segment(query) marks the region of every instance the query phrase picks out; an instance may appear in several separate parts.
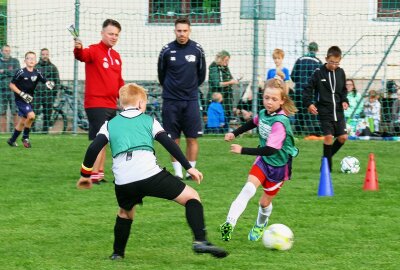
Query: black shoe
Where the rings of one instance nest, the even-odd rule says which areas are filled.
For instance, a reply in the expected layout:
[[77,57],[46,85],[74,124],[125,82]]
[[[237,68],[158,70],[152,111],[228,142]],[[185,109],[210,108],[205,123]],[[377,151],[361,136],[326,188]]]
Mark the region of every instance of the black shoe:
[[109,257],[111,261],[112,260],[120,260],[124,259],[124,256],[123,255],[119,255],[119,254],[114,253]]
[[190,175],[189,175],[185,177],[185,180],[192,180],[192,176]]
[[9,140],[8,138],[7,143],[8,145],[12,147],[16,147],[19,145],[14,141],[13,143],[10,138]]
[[213,244],[207,241],[197,241],[193,242],[193,251],[198,254],[203,254],[208,253],[217,258],[223,258],[227,256],[228,256],[228,252],[227,252],[223,249],[213,245]]

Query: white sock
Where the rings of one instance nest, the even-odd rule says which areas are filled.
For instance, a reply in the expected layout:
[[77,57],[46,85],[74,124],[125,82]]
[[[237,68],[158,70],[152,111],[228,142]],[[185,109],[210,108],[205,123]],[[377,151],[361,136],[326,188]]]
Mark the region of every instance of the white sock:
[[260,204],[258,213],[257,222],[257,226],[262,226],[267,225],[269,216],[270,216],[273,208],[272,203],[272,201],[267,207],[263,208],[262,208]]
[[[192,168],[195,168],[196,164],[196,161],[189,161],[190,164]],[[186,172],[186,177],[190,176],[190,174]]]
[[226,220],[229,223],[234,227],[236,225],[237,221],[246,208],[247,204],[251,198],[255,195],[256,191],[256,187],[251,182],[247,182],[237,197],[232,203]]
[[173,162],[172,161],[172,165],[173,167],[175,172],[175,176],[177,176],[181,178],[183,178],[182,169],[182,165],[177,161]]

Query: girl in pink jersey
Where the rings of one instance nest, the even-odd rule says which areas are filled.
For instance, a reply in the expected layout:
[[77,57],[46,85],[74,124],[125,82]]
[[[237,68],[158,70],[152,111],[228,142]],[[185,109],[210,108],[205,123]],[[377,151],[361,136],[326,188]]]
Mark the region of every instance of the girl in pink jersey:
[[222,240],[229,241],[233,230],[240,216],[244,211],[249,201],[255,194],[257,188],[261,185],[264,190],[259,202],[258,216],[255,223],[248,236],[248,240],[255,241],[259,240],[262,235],[264,229],[268,223],[268,219],[272,211],[272,200],[282,186],[285,180],[289,180],[291,176],[292,158],[298,154],[298,150],[294,145],[294,139],[288,115],[294,114],[297,110],[292,100],[289,98],[286,83],[278,76],[267,81],[265,85],[263,96],[263,104],[265,109],[261,110],[257,116],[247,122],[242,126],[232,132],[225,135],[225,141],[231,141],[241,134],[254,128],[258,127],[260,143],[260,147],[256,148],[249,148],[236,144],[231,144],[231,152],[236,154],[253,155],[257,156],[248,176],[247,182],[237,197],[232,203],[225,223],[220,226]]

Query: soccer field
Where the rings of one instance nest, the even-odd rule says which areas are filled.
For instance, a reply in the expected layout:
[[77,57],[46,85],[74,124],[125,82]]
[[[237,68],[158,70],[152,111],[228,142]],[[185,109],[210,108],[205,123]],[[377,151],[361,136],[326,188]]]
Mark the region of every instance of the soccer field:
[[[219,260],[206,255],[195,255],[191,249],[191,235],[184,216],[184,208],[177,204],[146,197],[143,206],[138,207],[124,261],[111,261],[107,258],[112,252],[113,228],[117,207],[112,183],[96,186],[89,190],[76,190],[75,185],[88,142],[86,135],[32,135],[32,149],[9,147],[6,143],[6,136],[2,134],[0,148],[0,269],[218,269],[398,269],[400,262],[400,206],[399,142],[349,141],[334,158],[333,179],[334,197],[317,197],[322,142],[298,140],[299,156],[294,160],[292,180],[286,183],[274,201],[274,209],[269,223],[284,223],[294,231],[295,241],[292,250],[284,252],[271,251],[264,248],[261,242],[251,242],[247,240],[247,235],[255,220],[260,189],[251,201],[238,223],[231,242],[221,242],[218,226],[224,221],[231,202],[242,188],[254,157],[229,154],[229,144],[223,141],[222,137],[205,137],[200,139],[200,153],[198,168],[205,174],[203,184],[188,183],[197,189],[204,204],[207,228],[210,241],[227,249],[231,253],[227,258]],[[380,191],[375,192],[362,191],[369,152],[375,153]],[[357,157],[362,164],[359,174],[350,175],[342,174],[339,167],[340,160],[348,154]],[[157,152],[161,166],[171,168],[167,152],[157,144]],[[240,145],[255,146],[259,142],[253,136],[236,139]],[[112,180],[110,173],[110,154],[107,161],[106,178]]]

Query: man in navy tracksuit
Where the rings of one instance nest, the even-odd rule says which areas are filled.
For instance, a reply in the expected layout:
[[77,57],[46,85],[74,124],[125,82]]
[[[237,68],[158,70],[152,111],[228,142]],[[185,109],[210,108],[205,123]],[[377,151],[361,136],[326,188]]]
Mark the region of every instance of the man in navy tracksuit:
[[[308,84],[303,91],[303,106],[309,109],[307,110],[314,115],[318,115],[324,137],[323,156],[327,158],[331,170],[332,167],[332,157],[343,145],[347,139],[346,122],[344,116],[344,112],[348,107],[347,91],[345,86],[346,78],[344,70],[339,67],[342,54],[340,48],[336,46],[332,46],[328,50],[325,64],[315,70],[310,79]],[[333,142],[334,137],[338,138]],[[313,102],[315,96],[315,105]]]
[[[206,64],[204,51],[199,44],[189,39],[190,31],[190,21],[186,18],[180,18],[175,21],[175,30],[176,40],[164,46],[160,53],[158,61],[158,75],[159,81],[163,88],[162,96],[163,100],[162,115],[163,128],[168,132],[172,139],[179,145],[180,141],[180,136],[182,132],[186,138],[187,150],[187,158],[193,168],[195,167],[198,153],[198,145],[197,138],[202,135],[202,128],[200,116],[200,110],[198,98],[199,92],[199,86],[204,82],[206,74]],[[183,179],[182,165],[171,156],[173,167],[175,171],[175,176]],[[187,178],[190,175],[186,174]]]
[[299,111],[295,114],[296,122],[296,131],[310,135],[320,135],[319,127],[316,127],[317,122],[316,116],[309,115],[307,112],[307,108],[303,106],[302,102],[303,90],[315,69],[319,68],[323,63],[315,56],[318,51],[318,44],[315,42],[311,42],[308,46],[308,53],[301,57],[297,59],[293,67],[290,77],[295,84],[295,92],[294,99],[296,106]]

